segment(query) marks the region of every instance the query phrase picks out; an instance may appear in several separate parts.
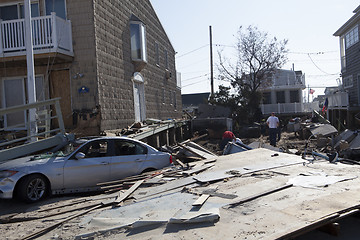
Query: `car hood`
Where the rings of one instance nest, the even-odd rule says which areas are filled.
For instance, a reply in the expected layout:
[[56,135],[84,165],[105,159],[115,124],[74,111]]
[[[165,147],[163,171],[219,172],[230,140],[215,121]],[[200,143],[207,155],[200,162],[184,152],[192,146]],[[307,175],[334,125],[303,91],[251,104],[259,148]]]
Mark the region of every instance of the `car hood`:
[[29,167],[43,165],[47,164],[54,161],[62,160],[65,158],[63,157],[56,157],[56,155],[50,155],[44,156],[46,155],[36,156],[28,156],[11,160],[9,160],[5,162],[0,164],[0,170],[14,170],[25,167]]

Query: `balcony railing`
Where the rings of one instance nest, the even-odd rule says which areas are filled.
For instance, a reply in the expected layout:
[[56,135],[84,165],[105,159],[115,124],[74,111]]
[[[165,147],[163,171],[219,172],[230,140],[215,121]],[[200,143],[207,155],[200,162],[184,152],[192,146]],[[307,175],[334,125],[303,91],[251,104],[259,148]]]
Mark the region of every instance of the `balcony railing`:
[[305,103],[288,103],[268,104],[262,104],[260,105],[262,113],[265,114],[270,114],[273,112],[280,114],[305,113],[307,112],[311,112],[314,110],[319,110],[319,102],[315,101],[317,102]]
[[[51,15],[32,18],[31,27],[32,25],[32,36],[34,53],[41,53],[60,52],[68,55],[73,56],[72,38],[71,29],[71,22],[56,16],[53,12]],[[26,48],[25,43],[25,19],[15,19],[17,20],[0,21],[0,28],[1,32],[0,43],[0,53],[4,56],[14,56],[25,55]]]
[[328,107],[329,109],[340,108],[347,108],[349,105],[349,97],[347,92],[338,92],[327,96],[328,100]]

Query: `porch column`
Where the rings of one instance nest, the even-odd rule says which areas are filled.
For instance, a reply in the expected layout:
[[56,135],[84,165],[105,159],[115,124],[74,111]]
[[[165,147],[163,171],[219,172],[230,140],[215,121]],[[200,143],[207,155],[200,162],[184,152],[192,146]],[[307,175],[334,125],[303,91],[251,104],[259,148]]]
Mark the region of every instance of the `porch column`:
[[3,54],[3,47],[2,34],[3,36],[2,27],[2,19],[0,19],[0,34],[1,32],[0,41],[0,54]]
[[[27,71],[27,85],[28,103],[35,103],[36,101],[35,83],[34,68],[33,48],[32,37],[32,32],[31,19],[30,8],[31,10],[30,0],[24,0],[25,23],[25,37],[26,49]],[[31,142],[37,141],[37,137],[33,137],[37,134],[36,111],[36,107],[35,108],[29,109],[28,134],[31,138]]]

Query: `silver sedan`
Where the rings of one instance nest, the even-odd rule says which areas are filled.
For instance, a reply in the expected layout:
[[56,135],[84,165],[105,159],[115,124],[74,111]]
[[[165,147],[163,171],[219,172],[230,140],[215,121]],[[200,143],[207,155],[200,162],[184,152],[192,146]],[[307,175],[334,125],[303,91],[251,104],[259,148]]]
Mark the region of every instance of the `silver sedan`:
[[101,137],[87,141],[74,150],[73,144],[69,144],[65,151],[54,153],[16,159],[0,164],[0,198],[11,198],[16,196],[27,202],[34,202],[41,199],[50,193],[55,194],[59,194],[100,190],[98,183],[118,180],[130,176],[140,174],[144,172],[163,168],[172,164],[172,158],[170,154],[156,150],[156,149],[142,142],[133,139],[122,137]]

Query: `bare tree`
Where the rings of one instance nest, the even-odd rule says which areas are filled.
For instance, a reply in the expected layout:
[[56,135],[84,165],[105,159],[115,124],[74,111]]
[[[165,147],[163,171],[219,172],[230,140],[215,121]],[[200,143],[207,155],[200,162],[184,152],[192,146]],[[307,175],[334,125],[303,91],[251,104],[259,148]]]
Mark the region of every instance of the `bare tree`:
[[[262,32],[256,27],[250,25],[246,29],[241,26],[237,34],[237,43],[234,47],[237,59],[235,63],[231,61],[224,56],[223,52],[219,52],[219,62],[218,67],[220,79],[229,81],[236,94],[227,97],[231,99],[232,108],[241,119],[245,121],[256,121],[260,113],[259,106],[261,99],[261,95],[258,90],[262,86],[268,86],[271,82],[271,77],[276,70],[281,68],[287,62],[287,40],[283,40],[279,41],[276,37],[270,38],[266,32]],[[224,99],[223,92],[218,91],[214,97],[213,102],[226,105],[219,101]],[[241,114],[244,110],[247,114]]]

